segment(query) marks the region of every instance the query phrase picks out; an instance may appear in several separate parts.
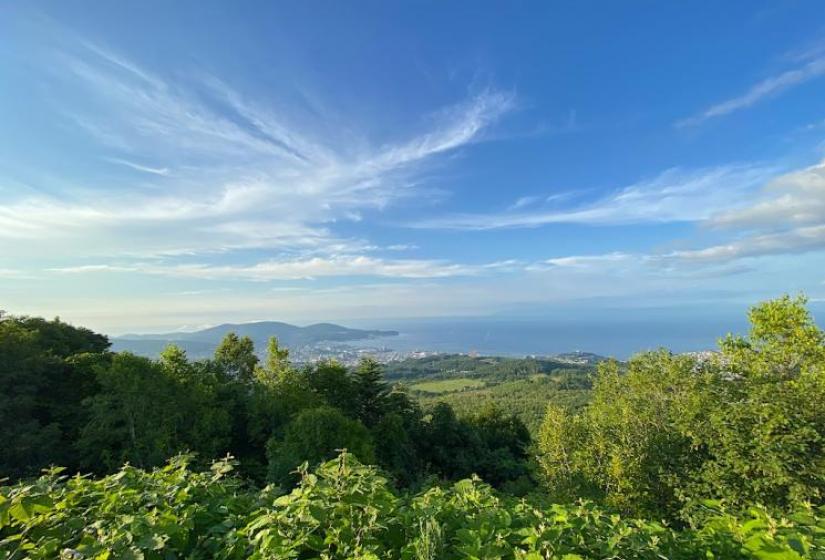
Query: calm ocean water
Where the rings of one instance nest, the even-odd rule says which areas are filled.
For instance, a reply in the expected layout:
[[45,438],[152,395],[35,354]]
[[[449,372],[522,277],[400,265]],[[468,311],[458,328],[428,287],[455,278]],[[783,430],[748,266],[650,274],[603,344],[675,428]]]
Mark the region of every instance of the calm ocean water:
[[552,354],[580,350],[624,359],[639,351],[664,347],[676,352],[700,351],[714,349],[719,338],[731,332],[745,334],[748,328],[744,307],[733,310],[696,309],[627,311],[590,315],[573,313],[549,319],[526,319],[480,318],[365,321],[347,325],[399,330],[400,336],[382,338],[370,341],[369,345],[380,344],[398,350],[427,350],[445,352],[477,352],[481,354],[518,356]]
[[401,335],[373,340],[370,344],[381,344],[397,350],[427,350],[445,352],[475,352],[488,355],[505,355],[552,354],[580,350],[620,358],[626,358],[638,351],[660,347],[666,347],[678,352],[715,349],[717,337],[710,331],[695,325],[663,324],[559,324],[529,321],[473,321],[461,320],[445,322],[409,323],[392,327],[400,331]]

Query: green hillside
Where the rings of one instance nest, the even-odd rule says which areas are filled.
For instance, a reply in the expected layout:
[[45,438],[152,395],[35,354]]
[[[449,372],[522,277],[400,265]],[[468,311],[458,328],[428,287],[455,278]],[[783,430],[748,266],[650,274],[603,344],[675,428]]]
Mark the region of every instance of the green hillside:
[[0,318],[0,552],[2,560],[224,558],[281,559],[598,559],[691,560],[696,558],[786,560],[825,559],[825,338],[800,298],[783,297],[752,308],[748,336],[722,338],[718,353],[698,356],[658,351],[638,354],[626,363],[603,361],[596,368],[526,359],[443,356],[424,362],[422,375],[409,362],[388,382],[380,364],[368,359],[351,369],[331,361],[295,368],[273,338],[260,361],[250,338],[227,334],[210,359],[190,360],[179,347],[169,346],[157,360],[109,350],[107,337],[54,320],[7,316]]
[[474,357],[463,355],[438,355],[425,358],[387,364],[387,377],[401,382],[427,411],[439,402],[448,404],[460,416],[470,416],[489,405],[514,412],[535,435],[544,416],[548,403],[554,403],[574,411],[587,403],[595,367],[588,364],[574,364],[552,359],[492,357]]

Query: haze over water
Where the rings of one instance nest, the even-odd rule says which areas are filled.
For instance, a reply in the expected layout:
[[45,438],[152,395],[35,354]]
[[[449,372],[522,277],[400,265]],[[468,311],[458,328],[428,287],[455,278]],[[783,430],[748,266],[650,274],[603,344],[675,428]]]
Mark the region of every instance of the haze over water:
[[[664,347],[676,352],[712,350],[717,347],[717,340],[728,333],[745,334],[748,324],[744,306],[732,306],[720,309],[650,309],[608,310],[600,315],[594,312],[568,310],[555,316],[540,318],[505,318],[491,317],[399,320],[384,322],[362,322],[374,328],[399,330],[400,336],[375,339],[365,344],[383,344],[400,351],[424,350],[452,353],[476,352],[482,355],[522,356],[527,355],[549,355],[579,350],[624,359],[628,358],[637,352]],[[821,304],[815,302],[810,305],[821,325],[825,317]]]

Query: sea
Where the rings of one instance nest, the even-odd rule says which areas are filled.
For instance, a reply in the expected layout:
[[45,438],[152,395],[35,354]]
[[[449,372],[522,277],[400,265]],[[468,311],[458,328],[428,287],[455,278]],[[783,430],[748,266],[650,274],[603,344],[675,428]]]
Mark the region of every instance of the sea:
[[[478,317],[360,321],[350,326],[397,330],[400,335],[373,339],[364,344],[383,346],[400,351],[425,351],[510,356],[549,355],[577,351],[588,352],[623,359],[645,350],[667,348],[674,352],[691,352],[717,349],[718,340],[728,334],[746,334],[749,327],[746,314],[747,307],[736,307],[624,310],[610,310],[602,313],[586,312],[569,312],[549,317],[534,318]],[[820,327],[824,325],[825,313],[816,313]]]

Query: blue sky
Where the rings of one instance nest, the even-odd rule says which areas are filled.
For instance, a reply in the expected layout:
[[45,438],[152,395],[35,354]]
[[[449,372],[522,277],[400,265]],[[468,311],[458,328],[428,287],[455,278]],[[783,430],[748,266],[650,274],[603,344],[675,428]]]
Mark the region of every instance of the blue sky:
[[813,301],[825,298],[825,14],[822,2],[749,2],[600,2],[145,2],[5,3],[0,12],[0,306],[11,312],[60,317],[109,332],[174,329],[230,321],[277,319],[298,322],[479,315],[535,315],[559,308],[622,309],[669,306],[711,308],[804,291]]

